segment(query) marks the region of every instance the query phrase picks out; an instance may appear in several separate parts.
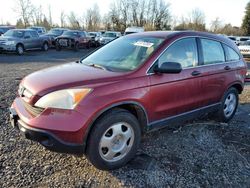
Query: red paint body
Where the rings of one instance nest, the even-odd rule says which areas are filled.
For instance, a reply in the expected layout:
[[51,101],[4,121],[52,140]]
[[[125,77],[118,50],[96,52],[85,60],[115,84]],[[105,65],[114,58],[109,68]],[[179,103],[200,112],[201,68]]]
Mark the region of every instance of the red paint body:
[[[246,72],[246,65],[242,57],[239,61],[227,62],[227,65],[232,68],[229,70],[225,70],[225,63],[206,66],[199,66],[188,69],[184,69],[180,74],[152,74],[148,75],[147,71],[152,64],[167,47],[175,41],[184,37],[202,37],[216,40],[226,44],[240,54],[235,44],[226,38],[205,33],[191,32],[149,32],[136,34],[136,36],[141,35],[165,38],[164,43],[147,59],[143,65],[133,72],[112,72],[94,68],[75,63],[66,64],[36,72],[24,78],[21,84],[35,95],[29,100],[17,97],[12,105],[16,110],[19,117],[24,123],[31,127],[48,131],[52,133],[62,140],[66,142],[81,144],[86,137],[89,129],[95,119],[109,107],[114,106],[123,102],[127,103],[134,102],[144,108],[147,118],[147,124],[166,118],[219,102],[227,88],[236,85],[243,88],[244,80]],[[30,114],[24,107],[22,100],[24,100],[33,106],[37,100],[46,94],[56,90],[72,88],[78,88],[85,87],[91,88],[94,90],[73,110],[45,109],[41,114],[35,117]],[[200,75],[195,77],[190,74],[195,70],[200,71]]]

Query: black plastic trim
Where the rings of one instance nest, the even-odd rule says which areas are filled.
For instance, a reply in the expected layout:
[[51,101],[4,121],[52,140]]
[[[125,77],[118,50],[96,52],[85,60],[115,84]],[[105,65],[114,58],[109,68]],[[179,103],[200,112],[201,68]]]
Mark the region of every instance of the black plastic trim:
[[217,103],[210,105],[197,109],[187,112],[177,115],[166,118],[152,122],[148,125],[148,131],[152,131],[156,129],[160,129],[166,127],[171,124],[174,123],[185,121],[191,119],[192,119],[207,112],[207,113],[210,112],[217,110],[220,107],[221,103]]

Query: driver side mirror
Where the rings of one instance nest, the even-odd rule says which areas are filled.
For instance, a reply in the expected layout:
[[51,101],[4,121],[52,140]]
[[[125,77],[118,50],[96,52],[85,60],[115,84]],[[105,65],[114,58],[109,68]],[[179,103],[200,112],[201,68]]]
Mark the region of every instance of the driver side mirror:
[[161,64],[160,67],[156,66],[155,66],[153,70],[155,71],[153,72],[160,73],[173,73],[171,74],[180,73],[182,71],[182,67],[180,63],[174,62],[165,62]]

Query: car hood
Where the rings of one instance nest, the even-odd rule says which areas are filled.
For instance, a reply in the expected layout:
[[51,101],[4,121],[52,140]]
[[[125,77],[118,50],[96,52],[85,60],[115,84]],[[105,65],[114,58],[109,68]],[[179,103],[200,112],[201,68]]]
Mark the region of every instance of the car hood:
[[107,40],[112,40],[116,38],[117,37],[102,37],[102,39]]
[[35,72],[27,76],[22,80],[21,84],[24,88],[28,90],[35,96],[41,97],[46,94],[57,90],[70,88],[77,87],[92,87],[96,85],[104,84],[108,82],[114,82],[118,80],[123,78],[124,72],[114,72],[108,71],[77,63],[71,63],[49,68]]
[[14,37],[0,36],[0,41],[8,41],[17,40],[21,40],[18,38]]

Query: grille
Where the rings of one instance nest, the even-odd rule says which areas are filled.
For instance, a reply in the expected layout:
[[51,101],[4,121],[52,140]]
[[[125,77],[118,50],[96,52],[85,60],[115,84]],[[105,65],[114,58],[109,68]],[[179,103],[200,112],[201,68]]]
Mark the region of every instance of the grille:
[[23,101],[24,106],[27,111],[34,116],[37,116],[43,112],[44,108],[41,108],[33,106]]
[[250,50],[246,49],[242,49],[239,51],[244,52],[250,52]]

